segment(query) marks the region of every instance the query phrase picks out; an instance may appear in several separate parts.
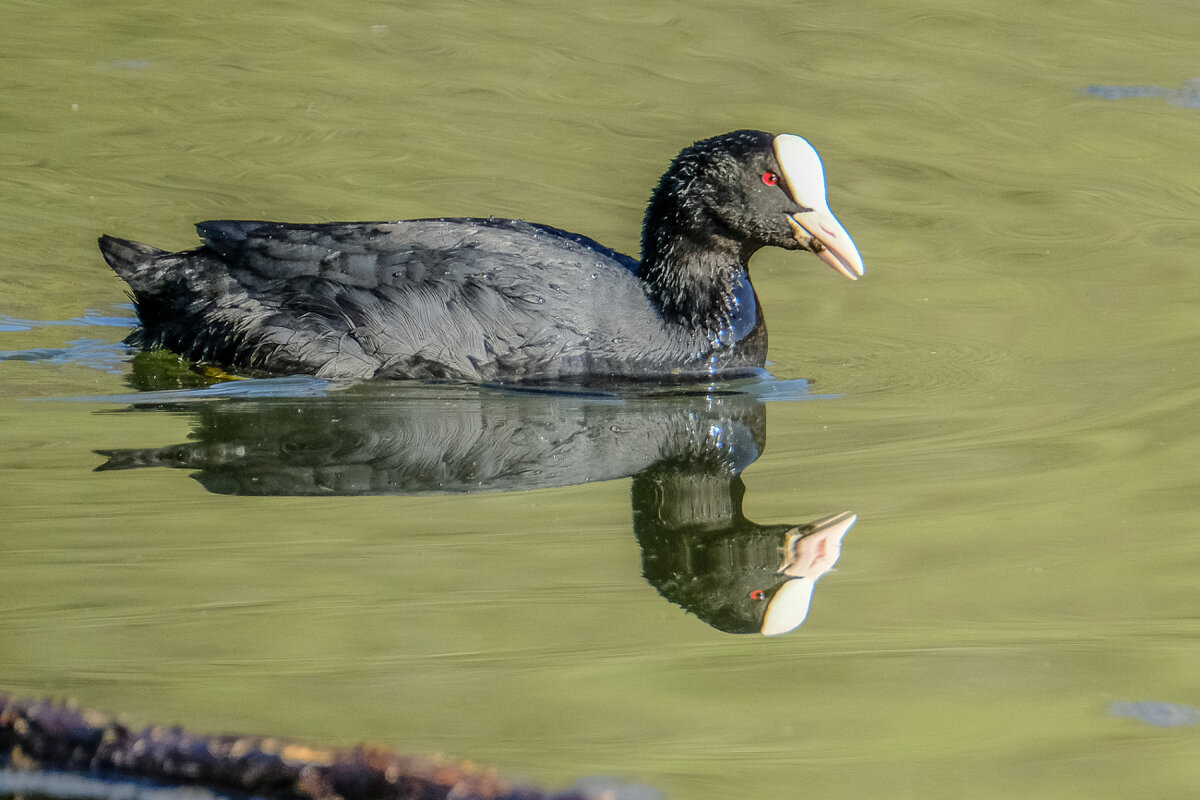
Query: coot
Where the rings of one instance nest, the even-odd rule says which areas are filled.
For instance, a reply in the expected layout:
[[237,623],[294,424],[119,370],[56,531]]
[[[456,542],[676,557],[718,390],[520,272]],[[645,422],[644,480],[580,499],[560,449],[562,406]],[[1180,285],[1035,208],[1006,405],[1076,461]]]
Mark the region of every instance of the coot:
[[659,182],[644,217],[641,262],[580,235],[543,225],[507,219],[448,218],[385,222],[292,224],[258,221],[209,221],[196,225],[204,246],[176,253],[105,235],[98,242],[107,262],[130,286],[141,325],[126,341],[140,346],[167,348],[187,358],[257,374],[307,374],[336,379],[385,378],[505,382],[710,377],[748,371],[765,364],[767,330],[748,272],[748,259],[764,245],[809,251],[852,280],[864,273],[854,242],[828,209],[823,168],[816,150],[802,137],[743,130],[696,142],[682,151]]

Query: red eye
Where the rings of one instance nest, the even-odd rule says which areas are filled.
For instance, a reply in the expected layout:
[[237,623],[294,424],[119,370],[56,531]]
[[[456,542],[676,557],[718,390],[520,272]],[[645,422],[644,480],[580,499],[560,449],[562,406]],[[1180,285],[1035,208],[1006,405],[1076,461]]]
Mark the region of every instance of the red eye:
[[761,175],[764,185],[773,186],[777,185],[779,178],[777,174],[771,171],[767,171]]
[[[765,593],[761,590],[755,590],[750,593],[751,600],[760,601],[765,598]],[[766,175],[764,175],[764,180],[766,179]],[[766,173],[769,175],[772,173]]]

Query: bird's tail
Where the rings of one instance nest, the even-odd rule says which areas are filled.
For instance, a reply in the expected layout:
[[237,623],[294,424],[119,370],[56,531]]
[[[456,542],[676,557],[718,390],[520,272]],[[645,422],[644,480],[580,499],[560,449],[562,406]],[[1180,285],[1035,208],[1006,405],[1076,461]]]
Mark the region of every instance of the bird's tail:
[[136,290],[142,282],[137,279],[157,257],[167,254],[167,251],[139,242],[114,237],[107,235],[102,235],[97,242],[104,258],[113,270]]

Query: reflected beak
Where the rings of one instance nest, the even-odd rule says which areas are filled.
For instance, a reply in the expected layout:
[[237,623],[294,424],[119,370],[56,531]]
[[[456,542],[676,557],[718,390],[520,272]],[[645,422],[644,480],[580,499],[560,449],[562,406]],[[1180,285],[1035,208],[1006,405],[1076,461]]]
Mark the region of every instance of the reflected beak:
[[789,632],[800,626],[806,618],[810,608],[815,582],[807,579],[792,579],[783,584],[768,606],[760,629],[762,634],[769,637],[778,636]]
[[792,227],[796,240],[803,246],[815,253],[820,259],[843,275],[852,280],[864,275],[864,266],[860,255],[853,241],[840,223],[828,209],[816,209],[789,216],[788,220]]
[[779,571],[790,578],[778,590],[767,607],[760,631],[767,636],[777,636],[798,628],[805,620],[809,611],[817,579],[832,569],[840,556],[842,539],[858,519],[853,512],[848,511],[822,518],[789,533],[784,549],[784,564]]
[[840,557],[842,539],[857,521],[857,515],[850,511],[825,517],[789,532],[783,550],[784,562],[779,571],[792,577],[818,578],[833,568]]
[[804,138],[790,134],[783,134],[774,138],[774,150],[792,200],[807,210],[788,216],[797,243],[813,252],[823,261],[853,281],[865,274],[862,259],[852,239],[830,210],[827,203],[824,170],[818,153]]

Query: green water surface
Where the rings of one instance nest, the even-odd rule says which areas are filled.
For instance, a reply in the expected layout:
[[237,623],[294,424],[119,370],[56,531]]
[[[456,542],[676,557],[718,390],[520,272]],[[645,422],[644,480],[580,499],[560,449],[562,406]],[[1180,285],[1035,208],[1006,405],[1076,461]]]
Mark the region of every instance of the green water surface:
[[[1126,700],[1200,707],[1200,369],[1200,111],[1151,98],[1108,99],[1080,92],[1087,84],[1179,85],[1200,75],[1200,17],[1193,2],[644,3],[443,2],[5,2],[0,47],[5,86],[0,116],[0,428],[0,691],[57,697],[199,731],[266,733],[337,745],[371,740],[404,750],[453,753],[553,787],[597,773],[653,785],[672,798],[1189,798],[1200,792],[1200,727],[1165,728],[1109,711]],[[780,639],[722,634],[659,595],[643,577],[626,478],[530,491],[355,497],[253,497],[212,493],[182,469],[99,471],[99,449],[161,447],[190,441],[201,413],[182,405],[129,413],[132,369],[120,325],[15,324],[132,315],[93,243],[102,231],[177,249],[193,245],[192,221],[226,217],[314,221],[492,214],[555,224],[634,254],[646,197],[669,159],[690,141],[743,126],[805,135],[824,155],[832,207],[861,247],[868,274],[852,284],[803,253],[762,252],[752,270],[771,330],[771,371],[781,379],[808,379],[818,399],[766,401],[767,449],[744,474],[748,518],[791,523],[849,509],[859,514],[836,571],[822,580],[805,625]]]

